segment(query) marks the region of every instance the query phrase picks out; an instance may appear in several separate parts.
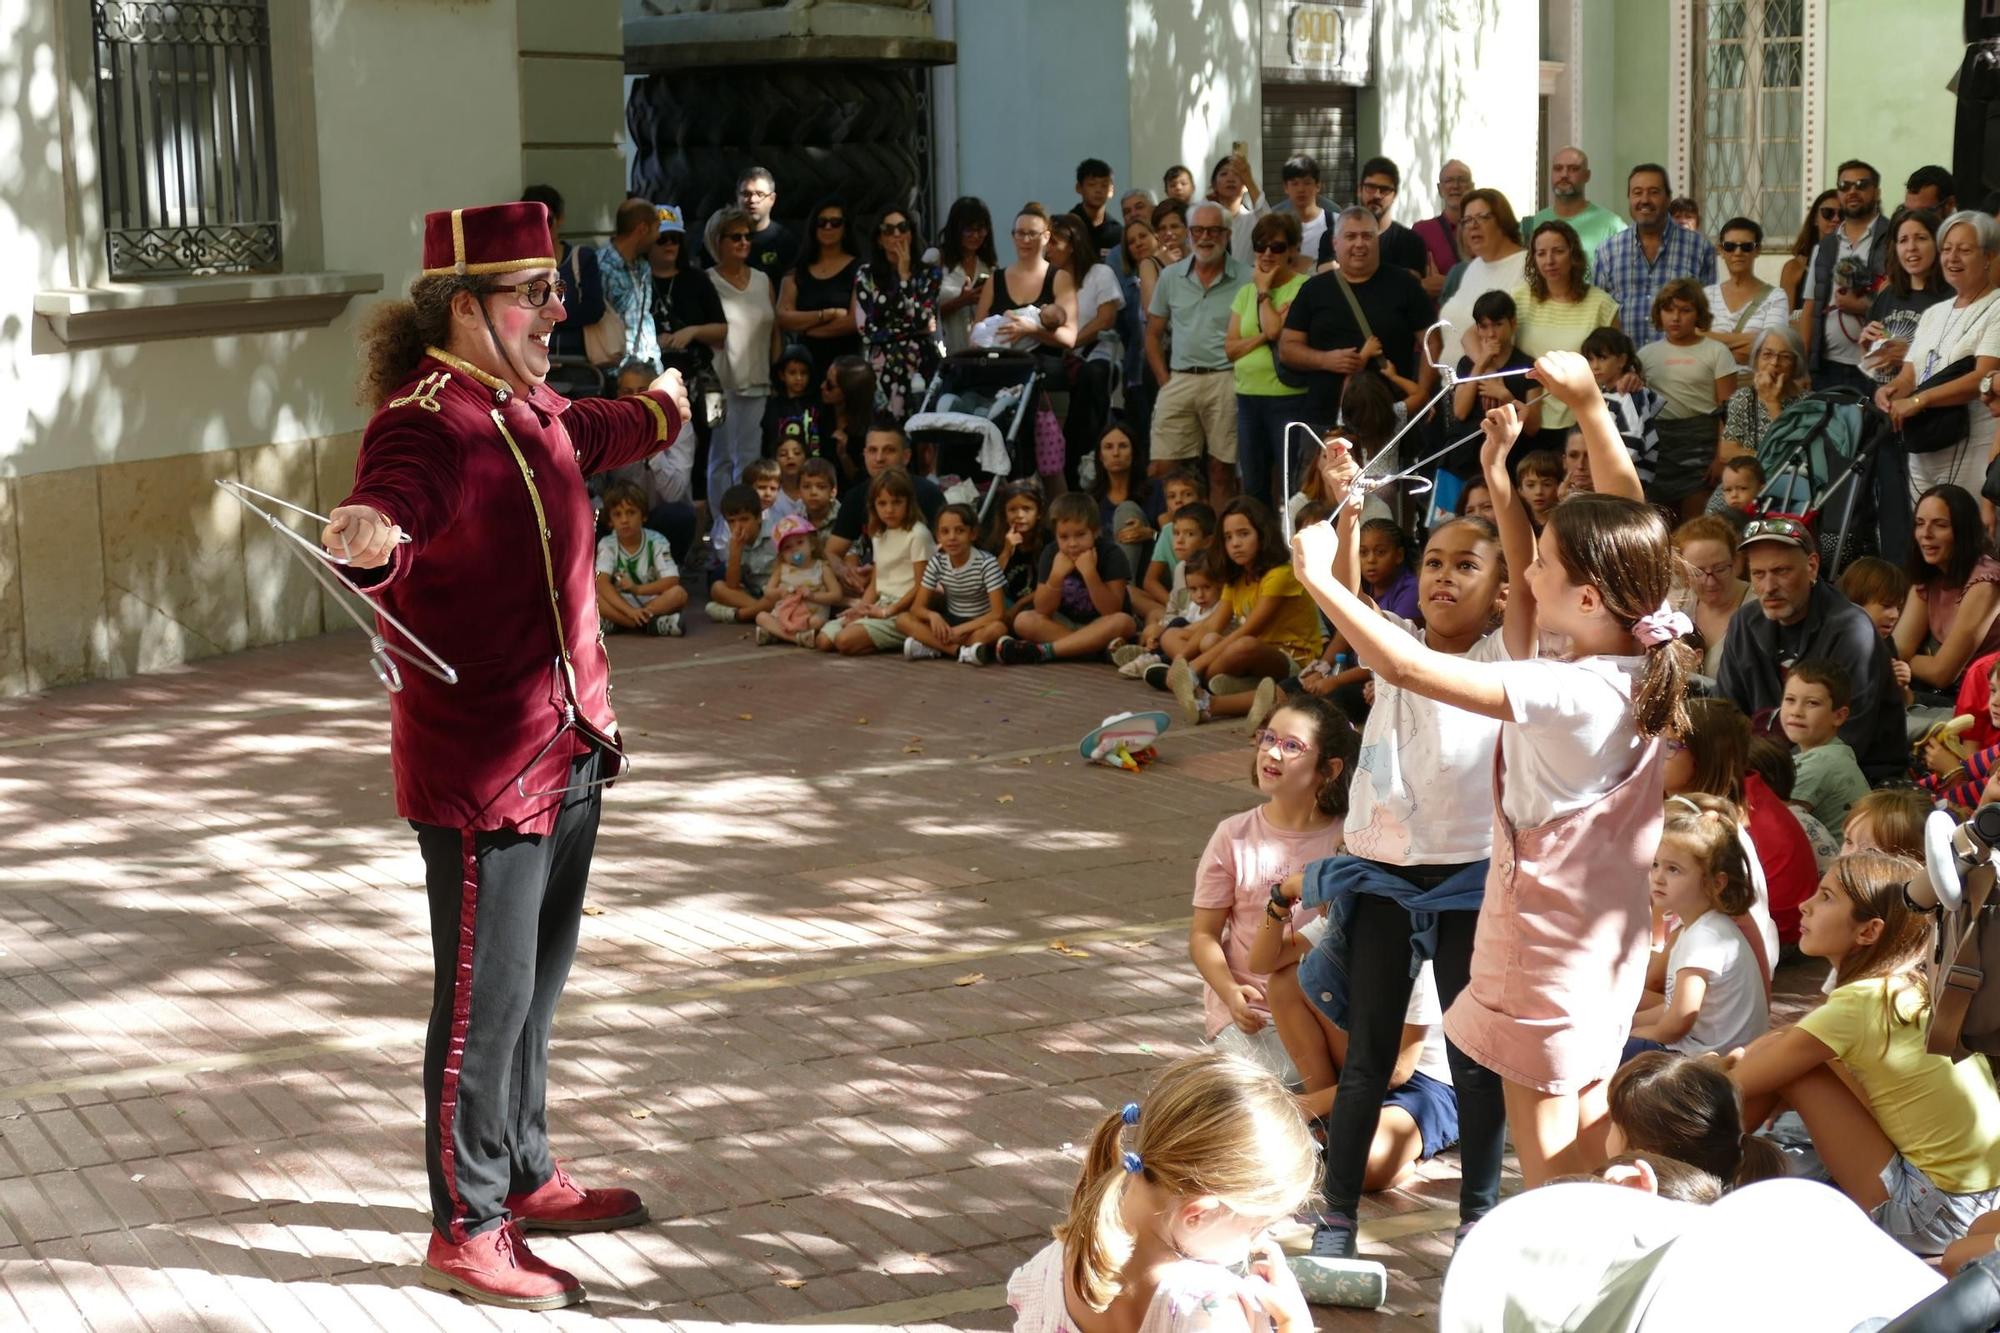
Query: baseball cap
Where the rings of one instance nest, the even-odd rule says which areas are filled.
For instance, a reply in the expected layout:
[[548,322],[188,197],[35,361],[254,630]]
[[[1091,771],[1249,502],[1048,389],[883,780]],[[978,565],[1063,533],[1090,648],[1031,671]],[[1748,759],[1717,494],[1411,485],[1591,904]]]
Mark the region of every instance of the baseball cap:
[[789,538],[794,536],[811,535],[817,528],[809,519],[799,514],[792,514],[778,520],[773,528],[771,536],[774,543],[780,545]]
[[1816,553],[1817,547],[1811,532],[1803,519],[1793,515],[1767,514],[1751,520],[1746,526],[1738,544],[1739,550],[1758,542],[1772,542],[1785,544],[1809,555]]
[[664,235],[670,233],[685,234],[686,229],[682,211],[677,205],[661,204],[656,209],[659,234]]

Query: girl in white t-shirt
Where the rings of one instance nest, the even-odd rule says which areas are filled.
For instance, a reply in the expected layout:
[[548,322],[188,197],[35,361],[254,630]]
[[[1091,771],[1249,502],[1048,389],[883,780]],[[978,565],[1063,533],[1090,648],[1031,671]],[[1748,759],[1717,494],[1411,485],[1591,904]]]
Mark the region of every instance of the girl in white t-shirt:
[[1762,971],[1742,929],[1733,918],[1748,912],[1755,898],[1733,810],[1697,808],[1682,798],[1673,799],[1653,862],[1649,884],[1654,911],[1677,919],[1664,960],[1660,999],[1639,1009],[1623,1057],[1627,1060],[1645,1050],[1667,1049],[1692,1054],[1735,1049],[1763,1035],[1770,1025]]
[[[1496,802],[1492,863],[1485,883],[1467,985],[1446,1012],[1446,1036],[1464,1053],[1503,1078],[1507,1121],[1526,1183],[1531,1187],[1585,1164],[1604,1115],[1604,1082],[1613,1071],[1644,987],[1650,935],[1645,874],[1662,826],[1661,734],[1684,721],[1683,698],[1694,652],[1678,640],[1692,625],[1667,607],[1673,561],[1666,524],[1640,497],[1637,477],[1584,357],[1553,351],[1537,361],[1533,375],[1574,412],[1599,492],[1560,501],[1537,542],[1504,463],[1520,421],[1512,404],[1488,414],[1480,459],[1495,500],[1508,567],[1521,573],[1509,587],[1506,629],[1510,661],[1482,662],[1432,650],[1374,615],[1332,572],[1341,542],[1330,524],[1313,525],[1294,538],[1296,572],[1324,611],[1381,680],[1501,723],[1493,779]],[[1572,644],[1573,661],[1526,660],[1537,631],[1554,631]],[[1345,461],[1323,456],[1329,472]]]
[[862,655],[879,651],[901,651],[907,636],[896,626],[896,618],[912,607],[924,568],[937,547],[931,533],[923,522],[912,480],[903,468],[890,468],[873,479],[867,494],[868,514],[867,530],[873,545],[873,572],[860,600],[822,628],[819,641],[825,649],[847,655]]

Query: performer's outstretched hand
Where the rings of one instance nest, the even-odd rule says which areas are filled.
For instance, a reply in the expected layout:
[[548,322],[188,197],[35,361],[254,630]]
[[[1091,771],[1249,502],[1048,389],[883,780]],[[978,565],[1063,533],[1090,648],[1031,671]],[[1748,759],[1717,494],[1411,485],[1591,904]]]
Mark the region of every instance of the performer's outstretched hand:
[[363,569],[378,568],[386,564],[401,538],[401,530],[373,507],[361,505],[335,507],[329,515],[330,521],[323,530],[321,544],[330,554],[345,557],[353,567]]
[[679,414],[679,421],[684,424],[692,420],[690,402],[685,384],[679,369],[668,368],[648,386],[650,391],[664,391],[670,398]]

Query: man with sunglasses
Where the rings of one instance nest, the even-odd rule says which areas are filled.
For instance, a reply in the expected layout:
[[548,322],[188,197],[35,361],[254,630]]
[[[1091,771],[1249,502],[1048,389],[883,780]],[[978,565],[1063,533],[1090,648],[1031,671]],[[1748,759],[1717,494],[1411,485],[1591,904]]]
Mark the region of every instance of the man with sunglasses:
[[1803,520],[1787,515],[1767,515],[1749,522],[1740,544],[1754,598],[1735,613],[1727,629],[1715,690],[1754,719],[1780,706],[1787,674],[1798,662],[1818,659],[1839,663],[1852,683],[1851,713],[1838,731],[1871,781],[1898,772],[1908,758],[1901,694],[1892,673],[1893,648],[1865,612],[1821,578],[1817,542]]
[[1866,353],[1861,336],[1869,320],[1873,297],[1887,270],[1893,227],[1880,211],[1880,173],[1866,162],[1852,159],[1841,164],[1835,179],[1841,223],[1821,240],[1813,258],[1811,279],[1802,308],[1801,331],[1807,342],[1807,357],[1814,390],[1846,386],[1871,395],[1877,384],[1859,364]]
[[619,774],[622,758],[594,592],[596,531],[584,478],[666,449],[689,414],[680,375],[670,370],[637,395],[568,401],[547,386],[550,334],[565,312],[545,207],[522,202],[428,214],[424,221],[422,271],[406,302],[388,303],[371,317],[365,380],[377,402],[360,447],[353,490],[320,534],[325,549],[347,561],[347,575],[455,668],[453,682],[409,671],[390,701],[390,753],[397,811],[416,831],[429,903],[435,975],[423,1070],[432,1230],[421,1281],[481,1302],[517,1309],[555,1309],[584,1299],[578,1280],[529,1253],[522,1230],[581,1232],[643,1223],[647,1208],[631,1190],[581,1188],[551,1156],[546,1120],[549,1032],[576,946],[604,784]]

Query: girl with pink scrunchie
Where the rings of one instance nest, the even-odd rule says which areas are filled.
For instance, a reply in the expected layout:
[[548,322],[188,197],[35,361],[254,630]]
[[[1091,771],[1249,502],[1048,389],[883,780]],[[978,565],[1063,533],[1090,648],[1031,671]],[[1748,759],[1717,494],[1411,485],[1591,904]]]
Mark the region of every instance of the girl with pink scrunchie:
[[[1333,574],[1336,537],[1330,522],[1307,527],[1293,540],[1296,575],[1378,679],[1501,723],[1491,779],[1496,797],[1493,851],[1475,932],[1469,979],[1444,1016],[1445,1035],[1461,1052],[1502,1077],[1509,1128],[1527,1186],[1599,1165],[1608,1128],[1606,1089],[1644,990],[1650,947],[1649,870],[1662,828],[1664,735],[1685,724],[1683,700],[1695,653],[1683,641],[1693,626],[1667,605],[1674,558],[1665,522],[1643,500],[1639,481],[1584,357],[1554,351],[1538,359],[1532,376],[1573,412],[1599,490],[1560,501],[1537,539],[1505,465],[1520,422],[1512,404],[1488,413],[1481,456],[1510,577],[1505,638],[1509,661],[1487,662],[1434,651],[1377,615]],[[1354,464],[1333,449],[1321,457],[1331,492],[1344,494]],[[1535,657],[1536,634],[1561,634],[1573,647],[1568,661]]]

